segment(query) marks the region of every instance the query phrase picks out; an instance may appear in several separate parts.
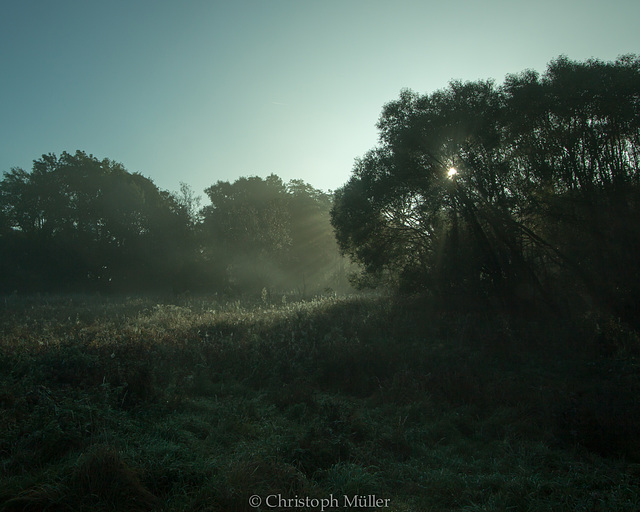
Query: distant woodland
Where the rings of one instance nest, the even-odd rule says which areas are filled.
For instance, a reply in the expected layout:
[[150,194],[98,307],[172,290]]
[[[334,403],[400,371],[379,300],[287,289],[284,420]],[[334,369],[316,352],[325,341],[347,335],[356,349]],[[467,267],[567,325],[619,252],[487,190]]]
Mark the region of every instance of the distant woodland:
[[356,162],[350,181],[332,195],[298,180],[285,183],[277,176],[241,178],[232,183],[219,181],[204,191],[212,203],[202,207],[189,185],[175,193],[159,190],[152,181],[109,159],[99,160],[83,152],[42,155],[29,171],[15,168],[5,174],[0,186],[0,291],[225,291],[296,290],[302,294],[323,289],[347,289],[347,261],[359,270],[350,280],[358,286],[382,286],[406,293],[424,294],[445,308],[494,308],[511,311],[603,309],[625,319],[634,320],[640,294],[640,175],[640,58],[626,55],[611,63],[594,60],[577,62],[561,57],[551,62],[543,74],[529,71],[507,76],[500,86],[491,81],[453,82],[445,89],[423,95],[407,90],[384,107],[378,123],[379,144]]
[[200,200],[186,183],[175,193],[159,190],[151,180],[137,173],[130,173],[120,164],[108,159],[101,160],[78,150],[74,155],[64,152],[59,157],[50,153],[34,161],[31,173],[15,168],[5,174],[0,186],[0,286],[3,292],[201,292],[234,294],[276,289],[301,295],[324,290],[332,286],[347,286],[343,259],[339,254],[329,219],[331,196],[301,181],[294,180],[286,184],[277,176],[240,178],[233,183],[220,181],[205,190],[212,204],[200,208]]

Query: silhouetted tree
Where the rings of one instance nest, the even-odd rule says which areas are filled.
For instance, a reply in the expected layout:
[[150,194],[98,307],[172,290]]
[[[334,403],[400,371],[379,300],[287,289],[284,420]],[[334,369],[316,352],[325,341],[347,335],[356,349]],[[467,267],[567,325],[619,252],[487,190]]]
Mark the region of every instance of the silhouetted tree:
[[[531,71],[507,77],[504,88],[509,107],[505,127],[509,134],[510,155],[521,176],[521,193],[526,195],[530,222],[543,230],[548,240],[564,254],[592,297],[600,301],[600,307],[610,307],[620,315],[634,317],[640,289],[637,278],[639,268],[636,254],[640,240],[638,152],[640,140],[640,60],[633,56],[624,56],[613,62],[590,60],[580,64],[563,57],[551,62],[543,77]],[[560,272],[554,271],[552,277],[557,280]],[[560,263],[566,267],[567,259]]]
[[444,301],[461,299],[507,306],[537,302],[556,304],[572,280],[582,282],[582,290],[604,302],[615,303],[619,313],[633,305],[640,289],[628,283],[639,268],[632,255],[640,237],[637,228],[628,226],[628,219],[637,219],[638,123],[640,116],[640,69],[637,57],[624,57],[612,64],[593,60],[578,64],[562,57],[551,63],[543,77],[531,71],[509,77],[500,88],[489,82],[452,82],[447,89],[423,96],[404,90],[399,99],[385,106],[378,124],[381,144],[356,163],[351,180],[338,191],[331,218],[342,250],[364,265],[369,274],[387,275],[401,286],[428,290]]
[[422,97],[410,91],[403,91],[399,100],[386,105],[378,124],[381,144],[357,163],[352,179],[338,194],[332,217],[341,248],[366,266],[369,272],[390,273],[405,288],[427,289],[443,297],[465,296],[470,299],[485,297],[489,292],[505,301],[522,278],[519,267],[523,256],[519,250],[517,233],[505,224],[502,217],[509,216],[514,205],[509,191],[510,177],[501,147],[502,140],[499,119],[502,97],[491,82],[466,83],[453,82],[447,90]]
[[184,237],[189,228],[187,214],[170,194],[161,191],[148,179],[136,173],[131,174],[120,164],[107,159],[99,160],[78,150],[74,155],[64,152],[59,156],[49,154],[34,162],[31,173],[13,168],[0,183],[0,208],[4,221],[3,242],[11,246],[11,261],[4,261],[13,270],[2,286],[6,289],[59,290],[97,289],[110,290],[166,288],[178,261],[187,256]]

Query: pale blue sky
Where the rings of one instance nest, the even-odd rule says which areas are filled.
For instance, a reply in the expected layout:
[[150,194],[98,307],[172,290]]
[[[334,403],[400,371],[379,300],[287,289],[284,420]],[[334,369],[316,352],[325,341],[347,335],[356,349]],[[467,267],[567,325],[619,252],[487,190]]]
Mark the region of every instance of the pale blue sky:
[[109,157],[150,178],[162,189],[177,190],[181,180],[191,185],[197,193],[218,180],[234,180],[240,176],[277,174],[285,180],[300,178],[323,190],[339,188],[349,178],[354,160],[377,144],[376,122],[384,104],[396,98],[403,87],[425,94],[447,86],[451,79],[473,80],[491,78],[501,82],[506,74],[531,68],[543,71],[549,61],[562,54],[578,61],[592,57],[610,61],[621,54],[640,53],[640,2],[572,0],[500,1],[316,0],[138,1],[1,0],[0,21],[0,172],[15,166],[30,169],[32,160],[44,153],[83,150],[99,158]]

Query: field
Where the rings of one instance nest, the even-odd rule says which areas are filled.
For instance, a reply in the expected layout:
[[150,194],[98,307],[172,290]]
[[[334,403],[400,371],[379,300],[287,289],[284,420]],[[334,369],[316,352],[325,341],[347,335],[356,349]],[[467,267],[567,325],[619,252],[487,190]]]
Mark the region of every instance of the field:
[[0,510],[95,511],[248,511],[252,510],[519,511],[640,511],[640,382],[638,333],[615,320],[587,316],[571,321],[550,317],[510,319],[485,312],[462,315],[446,314],[419,300],[376,296],[326,297],[303,301],[264,296],[248,302],[209,297],[182,298],[73,296],[5,297],[0,304]]

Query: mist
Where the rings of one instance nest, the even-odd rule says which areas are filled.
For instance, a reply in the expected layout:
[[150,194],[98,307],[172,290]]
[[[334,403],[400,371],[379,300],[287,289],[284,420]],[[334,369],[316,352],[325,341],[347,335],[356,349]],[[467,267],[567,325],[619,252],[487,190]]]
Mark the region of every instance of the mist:
[[0,255],[0,266],[3,276],[0,286],[1,292],[91,292],[112,293],[185,292],[235,295],[256,294],[308,296],[328,292],[349,291],[348,269],[351,265],[340,255],[330,221],[331,195],[299,180],[284,183],[278,176],[240,178],[233,182],[219,181],[206,189],[208,205],[200,207],[203,198],[183,183],[179,192],[161,191],[149,178],[127,171],[122,164],[77,151],[76,153],[48,154],[35,161],[30,172],[16,168],[5,174],[0,186],[2,201],[0,226],[3,243]]

